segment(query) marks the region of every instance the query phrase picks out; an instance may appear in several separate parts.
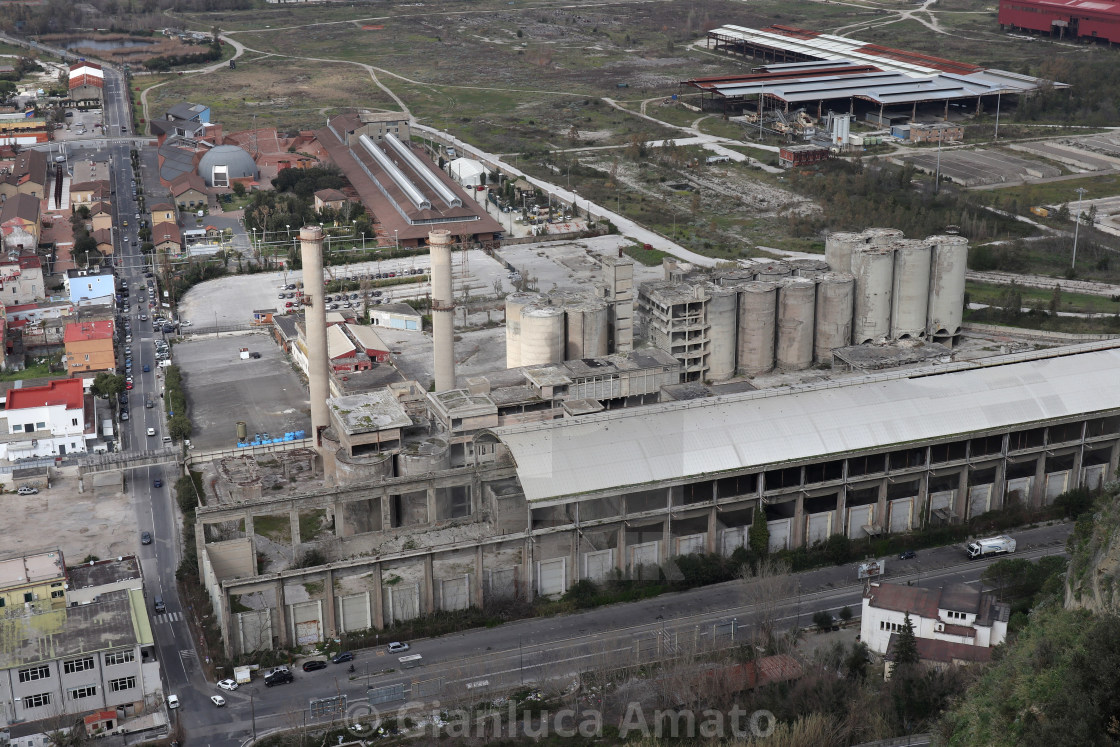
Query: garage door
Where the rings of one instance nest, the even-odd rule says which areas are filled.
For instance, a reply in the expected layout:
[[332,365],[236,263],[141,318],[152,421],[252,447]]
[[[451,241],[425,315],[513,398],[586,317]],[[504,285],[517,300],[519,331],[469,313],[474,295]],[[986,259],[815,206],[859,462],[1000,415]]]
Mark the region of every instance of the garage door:
[[537,580],[538,594],[542,596],[550,596],[562,594],[566,591],[566,558],[559,558],[551,560],[537,562]]
[[631,562],[631,568],[632,572],[643,566],[657,566],[659,563],[659,551],[660,541],[653,541],[630,546]]
[[863,527],[873,523],[874,511],[875,505],[866,505],[862,506],[856,506],[848,508],[848,519],[847,536],[851,539],[858,539],[868,536]]
[[613,548],[606,550],[584,553],[583,577],[593,581],[600,581],[609,577],[615,569],[615,558]]
[[806,532],[806,541],[809,546],[821,542],[825,542],[831,534],[831,528],[833,516],[833,511],[828,511],[811,514],[807,517]]
[[933,492],[929,497],[930,519],[942,521],[947,519],[951,515],[957,492],[956,490]]
[[1056,497],[1068,490],[1070,471],[1066,470],[1047,474],[1045,488],[1045,504],[1050,505]]
[[790,534],[792,519],[780,519],[767,522],[769,531],[769,551],[774,552],[785,549],[789,547]]
[[677,555],[703,554],[705,551],[705,540],[706,536],[703,532],[698,534],[684,536],[677,538]]
[[736,549],[747,546],[747,527],[734,527],[723,530],[721,534],[721,553],[725,556],[729,556],[733,554]]
[[254,610],[237,614],[237,623],[240,651],[244,653],[269,650],[273,648],[272,622],[271,609],[267,608],[262,610]]
[[916,500],[913,496],[909,498],[897,499],[889,502],[889,511],[890,515],[889,526],[889,532],[894,533],[910,531],[912,524],[913,508]]
[[1082,473],[1082,485],[1091,490],[1097,490],[1102,488],[1106,466],[1104,465],[1094,465],[1083,468]]
[[457,578],[440,580],[440,608],[445,611],[463,610],[468,608],[470,599],[469,588],[469,574]]
[[1033,483],[1033,477],[1024,477],[1008,480],[1007,483],[1005,504],[1016,502],[1021,504],[1025,504],[1029,502]]
[[305,645],[317,643],[322,640],[322,634],[320,622],[321,608],[319,601],[312,601],[290,605],[291,617],[294,628],[294,637],[298,645]]
[[505,569],[495,569],[487,570],[488,593],[495,598],[510,598],[516,596],[517,592],[517,568],[507,568]]
[[396,622],[405,621],[417,618],[420,614],[419,595],[419,584],[407,585],[398,584],[385,587],[385,597],[391,611],[392,620]]
[[359,594],[341,597],[339,599],[339,623],[341,632],[348,632],[367,629],[371,627],[369,598],[368,592]]
[[969,503],[968,518],[973,518],[989,511],[991,506],[991,498],[993,485],[989,484],[977,485],[969,487]]

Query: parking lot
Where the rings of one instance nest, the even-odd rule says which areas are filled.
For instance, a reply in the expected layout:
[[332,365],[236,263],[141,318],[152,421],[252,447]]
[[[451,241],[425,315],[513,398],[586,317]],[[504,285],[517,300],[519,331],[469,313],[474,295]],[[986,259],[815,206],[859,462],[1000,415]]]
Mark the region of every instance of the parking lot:
[[[940,175],[964,186],[975,186],[1058,176],[1063,173],[1060,168],[1044,162],[1023,157],[1013,156],[1001,150],[995,149],[964,150],[960,149],[948,150],[942,149],[940,156]],[[938,154],[936,149],[930,149],[905,156],[905,160],[922,170],[932,174],[938,170]]]
[[[234,448],[237,441],[236,422],[245,421],[249,436],[267,432],[273,437],[289,432],[310,429],[310,413],[306,388],[283,352],[265,332],[254,332],[218,336],[200,335],[178,342],[173,349],[174,359],[182,372],[193,425],[192,446],[198,449]],[[241,348],[260,354],[260,358],[240,359]]]

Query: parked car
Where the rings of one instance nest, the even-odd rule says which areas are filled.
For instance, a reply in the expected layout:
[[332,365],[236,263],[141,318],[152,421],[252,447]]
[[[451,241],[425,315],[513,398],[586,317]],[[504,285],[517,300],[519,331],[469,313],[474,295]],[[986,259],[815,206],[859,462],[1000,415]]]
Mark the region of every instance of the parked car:
[[152,427],[148,427],[146,431],[146,435],[149,437],[154,437],[156,434],[155,429]]
[[153,487],[156,488],[161,488],[163,484],[162,479],[158,478],[155,478],[153,482]]
[[18,488],[17,493],[19,495],[31,495],[39,493],[39,489],[34,487],[25,485]]
[[177,695],[172,694],[167,696],[167,704],[169,709],[176,709],[180,707],[180,702]]
[[225,706],[226,702],[222,696],[218,695],[215,695],[210,698],[216,707],[221,707]]
[[901,552],[899,556],[900,560],[912,559],[917,557],[917,553],[913,550],[906,550]]
[[148,545],[152,544],[152,535],[146,531],[141,532],[141,545]]
[[387,652],[391,654],[405,652],[409,650],[411,646],[407,643],[401,642],[390,642],[387,647]]
[[303,671],[308,672],[327,668],[327,662],[322,660],[311,660],[304,663],[302,666]]
[[266,687],[271,687],[278,684],[286,684],[294,681],[294,677],[291,672],[285,670],[279,671],[265,678],[265,683]]
[[234,691],[238,689],[238,684],[235,680],[229,679],[225,679],[217,682],[217,686],[222,689],[229,691]]
[[354,660],[354,654],[349,651],[345,651],[335,655],[332,659],[333,663],[337,664],[342,663],[349,662]]

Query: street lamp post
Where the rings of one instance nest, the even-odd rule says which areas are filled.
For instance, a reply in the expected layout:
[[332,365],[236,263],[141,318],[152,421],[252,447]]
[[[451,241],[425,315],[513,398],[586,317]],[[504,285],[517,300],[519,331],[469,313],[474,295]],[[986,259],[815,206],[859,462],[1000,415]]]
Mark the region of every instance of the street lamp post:
[[1077,210],[1075,218],[1075,230],[1072,255],[1071,270],[1075,268],[1076,259],[1079,228],[1081,220],[1081,208],[1083,196],[1087,190],[1079,187],[1077,190],[1079,197]]
[[939,193],[940,173],[940,161],[942,140],[943,130],[939,129],[938,147],[937,151],[934,192],[935,195]]
[[395,251],[399,251],[399,229],[394,229],[395,247]]

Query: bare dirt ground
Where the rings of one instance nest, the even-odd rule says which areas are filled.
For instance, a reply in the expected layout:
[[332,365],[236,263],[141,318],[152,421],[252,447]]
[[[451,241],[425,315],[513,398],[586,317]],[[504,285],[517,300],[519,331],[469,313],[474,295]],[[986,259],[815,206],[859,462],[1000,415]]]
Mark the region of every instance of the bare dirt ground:
[[[134,554],[139,550],[139,532],[136,528],[136,518],[130,497],[113,487],[87,488],[85,493],[79,493],[76,475],[52,479],[50,489],[38,480],[27,481],[41,488],[37,495],[23,496],[7,492],[0,495],[0,516],[4,517],[4,549],[13,552],[30,551],[52,547],[60,548],[69,564],[80,562],[89,555],[104,558]],[[50,531],[44,532],[43,517],[50,517]]]

